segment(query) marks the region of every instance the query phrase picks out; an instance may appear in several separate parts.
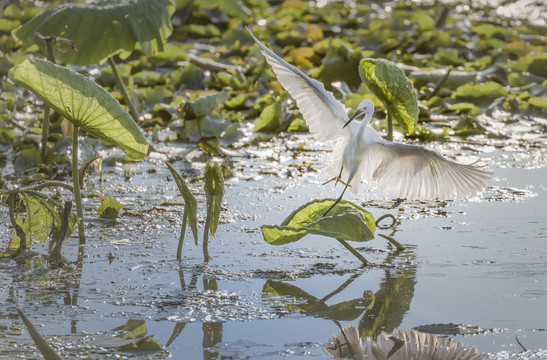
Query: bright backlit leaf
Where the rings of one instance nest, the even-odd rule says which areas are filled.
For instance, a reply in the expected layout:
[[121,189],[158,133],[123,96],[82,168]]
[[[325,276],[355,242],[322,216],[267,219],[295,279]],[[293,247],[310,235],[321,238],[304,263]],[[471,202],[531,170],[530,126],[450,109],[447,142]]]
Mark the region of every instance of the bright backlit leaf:
[[55,36],[64,38],[74,42],[78,50],[64,49],[55,53],[57,62],[82,65],[90,65],[102,63],[115,54],[129,55],[137,46],[148,56],[163,51],[164,42],[171,33],[172,29],[170,19],[176,8],[170,0],[122,0],[120,1],[107,1],[91,4],[64,4],[48,9],[12,32],[15,38],[27,44],[37,44],[45,54],[46,52],[45,42],[37,37],[36,33],[46,36]]
[[189,221],[192,232],[196,245],[198,240],[197,219],[197,201],[195,197],[191,192],[185,181],[168,162],[166,164],[175,180],[180,193],[183,197],[185,204],[183,216],[183,225],[181,231],[181,241],[183,240],[186,228],[186,222]]
[[387,110],[397,121],[400,126],[408,133],[413,133],[419,114],[418,105],[415,92],[412,84],[403,71],[390,61],[383,59],[375,59],[367,58],[361,60],[359,68],[359,73],[362,79],[370,90],[383,102]]
[[327,216],[323,216],[324,212],[335,202],[331,199],[324,199],[322,200],[315,200],[304,205],[296,210],[284,220],[280,226],[273,225],[265,225],[261,227],[264,238],[267,242],[273,245],[281,245],[296,241],[308,234],[313,234],[331,237],[342,240],[361,241],[367,241],[374,238],[375,225],[373,216],[361,207],[354,204],[348,201],[342,201],[329,212]]
[[130,160],[140,161],[146,156],[148,149],[148,143],[141,131],[127,112],[111,94],[91,80],[69,69],[44,60],[36,59],[29,59],[9,70],[9,77],[16,83],[28,89],[63,116],[92,135],[118,146],[125,152]]
[[207,217],[206,222],[208,225],[204,231],[206,232],[210,231],[213,236],[215,234],[219,221],[222,200],[224,193],[224,178],[221,170],[217,163],[213,161],[208,161],[204,172],[205,183],[204,187],[206,196],[207,208]]

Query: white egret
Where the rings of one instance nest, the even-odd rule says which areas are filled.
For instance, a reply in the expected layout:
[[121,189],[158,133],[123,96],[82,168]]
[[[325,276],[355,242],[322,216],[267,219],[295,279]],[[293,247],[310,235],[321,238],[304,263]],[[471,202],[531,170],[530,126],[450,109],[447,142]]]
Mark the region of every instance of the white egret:
[[[427,200],[452,198],[455,194],[462,195],[472,194],[481,191],[491,179],[491,174],[475,164],[461,164],[445,158],[439,154],[422,146],[396,143],[382,139],[376,130],[369,125],[374,112],[374,103],[369,100],[362,100],[352,117],[348,118],[344,106],[334,98],[333,94],[327,91],[320,82],[307,76],[294,66],[288,63],[265,46],[246,28],[261,49],[263,54],[275,73],[278,80],[294,99],[307,124],[314,137],[321,141],[335,139],[339,140],[333,152],[333,162],[327,166],[326,171],[346,185],[343,192],[331,208],[339,202],[349,185],[353,193],[358,193],[362,180],[370,184],[377,183],[379,190],[385,193],[392,192],[395,197],[403,199]],[[364,116],[360,124],[353,121]]]

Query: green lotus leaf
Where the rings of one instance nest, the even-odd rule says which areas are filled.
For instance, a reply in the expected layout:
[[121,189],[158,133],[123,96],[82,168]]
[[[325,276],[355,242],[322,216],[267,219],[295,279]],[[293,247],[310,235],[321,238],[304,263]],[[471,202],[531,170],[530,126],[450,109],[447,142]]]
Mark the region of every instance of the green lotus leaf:
[[60,114],[92,135],[118,146],[125,152],[130,160],[140,161],[146,156],[148,149],[148,143],[141,131],[127,112],[111,94],[91,80],[71,70],[44,60],[36,59],[29,59],[9,70],[9,76],[13,81],[29,90]]
[[55,53],[58,62],[81,65],[90,65],[102,63],[112,56],[123,53],[128,56],[137,46],[148,56],[163,51],[164,42],[172,31],[170,19],[176,8],[170,0],[122,0],[120,1],[104,1],[92,4],[63,4],[46,10],[12,32],[14,38],[28,44],[35,44],[39,46],[42,52],[46,54],[46,44],[36,35],[61,37],[75,43],[77,49],[64,49]]
[[261,228],[265,241],[273,245],[281,245],[300,240],[304,235],[311,234],[321,235],[343,240],[360,241],[367,241],[374,238],[375,225],[373,216],[361,207],[348,201],[342,201],[329,212],[327,216],[323,216],[324,212],[335,202],[331,199],[325,199],[321,200],[315,200],[303,205],[296,210],[285,219],[280,226],[264,225]]
[[413,133],[419,114],[418,105],[415,92],[412,84],[403,71],[390,61],[383,59],[376,59],[366,58],[361,60],[359,68],[359,73],[362,79],[370,90],[383,102],[387,110],[397,121],[400,126],[408,133]]

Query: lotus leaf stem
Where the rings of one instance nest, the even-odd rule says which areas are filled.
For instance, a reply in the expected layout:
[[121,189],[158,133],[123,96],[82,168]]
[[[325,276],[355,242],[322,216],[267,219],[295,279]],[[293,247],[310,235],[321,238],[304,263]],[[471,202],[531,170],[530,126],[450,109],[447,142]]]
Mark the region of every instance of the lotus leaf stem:
[[74,192],[75,197],[77,214],[78,220],[78,229],[79,235],[80,245],[85,245],[86,240],[84,230],[84,222],[82,202],[79,179],[78,162],[78,141],[79,127],[75,125],[73,130],[72,167],[72,176]]
[[347,242],[346,241],[341,239],[336,239],[343,245],[354,255],[362,262],[364,266],[368,266],[371,265],[368,261]]
[[118,86],[126,103],[127,103],[129,108],[129,113],[137,125],[138,122],[138,116],[133,104],[129,97],[127,90],[122,78],[119,73],[116,65],[112,57],[108,57],[108,62],[111,67]]

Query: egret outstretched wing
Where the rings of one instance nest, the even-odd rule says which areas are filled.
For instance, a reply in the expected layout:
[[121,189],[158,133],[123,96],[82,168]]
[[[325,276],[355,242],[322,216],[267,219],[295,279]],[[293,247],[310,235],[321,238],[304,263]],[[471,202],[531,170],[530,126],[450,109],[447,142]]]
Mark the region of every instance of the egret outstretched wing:
[[270,50],[257,39],[247,27],[248,31],[258,45],[262,48],[262,52],[276,75],[278,80],[282,85],[296,101],[298,107],[310,129],[310,131],[318,140],[323,141],[337,138],[343,136],[347,136],[347,130],[342,128],[348,119],[346,111],[343,105],[335,99],[332,93],[327,91],[320,82],[307,76],[301,71],[294,66],[288,63]]
[[466,195],[479,192],[486,186],[491,179],[491,174],[485,171],[480,167],[473,164],[460,164],[446,158],[432,150],[427,149],[422,146],[397,143],[382,140],[369,147],[361,160],[360,169],[360,180],[377,183],[380,191],[387,193],[391,191],[396,197],[401,198],[420,200],[443,199],[451,198],[455,195]]

